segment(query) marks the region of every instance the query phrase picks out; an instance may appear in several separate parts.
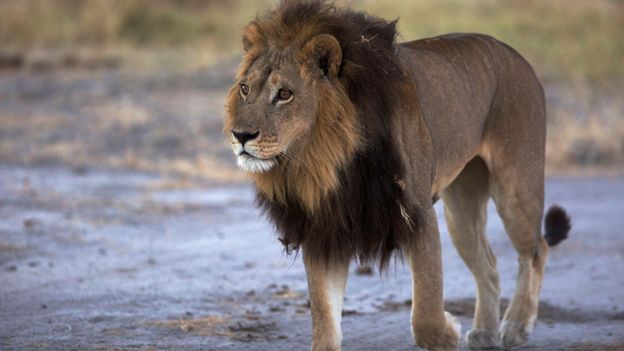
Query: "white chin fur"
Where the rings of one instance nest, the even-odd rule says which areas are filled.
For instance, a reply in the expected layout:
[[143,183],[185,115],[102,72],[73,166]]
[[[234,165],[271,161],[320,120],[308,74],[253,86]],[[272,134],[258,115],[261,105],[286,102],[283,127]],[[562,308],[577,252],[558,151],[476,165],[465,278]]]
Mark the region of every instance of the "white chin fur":
[[269,171],[276,163],[274,159],[264,160],[253,157],[246,155],[239,155],[237,158],[237,163],[239,167],[245,171],[252,173],[261,173]]

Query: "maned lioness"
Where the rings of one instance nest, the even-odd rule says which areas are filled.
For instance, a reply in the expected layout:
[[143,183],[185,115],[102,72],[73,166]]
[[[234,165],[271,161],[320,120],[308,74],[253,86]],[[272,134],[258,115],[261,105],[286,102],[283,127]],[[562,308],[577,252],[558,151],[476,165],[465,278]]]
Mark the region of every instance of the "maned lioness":
[[[543,91],[530,65],[513,49],[491,37],[475,34],[454,34],[397,44],[395,23],[345,9],[338,9],[323,1],[283,1],[276,9],[252,21],[245,29],[243,40],[245,55],[228,100],[225,128],[240,167],[249,173],[257,186],[257,202],[274,223],[287,250],[302,248],[308,281],[313,327],[312,350],[340,350],[342,337],[340,325],[344,290],[350,261],[377,262],[383,270],[395,250],[407,258],[413,275],[412,329],[416,345],[432,350],[451,350],[457,347],[460,334],[458,323],[443,308],[440,242],[433,202],[441,196],[450,233],[461,256],[474,275],[478,288],[474,323],[466,338],[471,348],[489,348],[501,343],[506,349],[525,343],[537,317],[538,299],[548,247],[565,238],[570,227],[566,212],[556,206],[546,215],[546,241],[540,233],[544,202],[545,101]],[[500,296],[496,261],[485,235],[486,205],[491,195],[517,253],[520,266],[515,294],[500,324],[499,311]]]

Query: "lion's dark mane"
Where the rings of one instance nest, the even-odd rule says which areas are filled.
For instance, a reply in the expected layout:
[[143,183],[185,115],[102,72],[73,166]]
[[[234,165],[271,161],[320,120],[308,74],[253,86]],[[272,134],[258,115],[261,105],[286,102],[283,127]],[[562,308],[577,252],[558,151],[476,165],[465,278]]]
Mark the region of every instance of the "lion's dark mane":
[[[279,7],[264,18],[273,21],[272,25],[285,28],[293,28],[306,23],[314,26],[315,34],[331,34],[340,42],[343,53],[343,64],[338,77],[348,93],[352,103],[356,106],[364,144],[348,164],[339,171],[340,187],[323,200],[319,208],[312,215],[292,197],[284,203],[272,201],[261,193],[257,193],[257,204],[276,226],[282,242],[288,251],[305,246],[305,254],[325,261],[356,258],[365,263],[379,263],[381,269],[386,267],[395,249],[401,248],[414,238],[420,216],[416,205],[408,201],[398,180],[405,178],[405,172],[393,133],[395,113],[401,95],[399,83],[405,80],[396,53],[396,21],[390,22],[355,11],[338,9],[323,1],[283,1]],[[411,221],[402,216],[401,205]]]

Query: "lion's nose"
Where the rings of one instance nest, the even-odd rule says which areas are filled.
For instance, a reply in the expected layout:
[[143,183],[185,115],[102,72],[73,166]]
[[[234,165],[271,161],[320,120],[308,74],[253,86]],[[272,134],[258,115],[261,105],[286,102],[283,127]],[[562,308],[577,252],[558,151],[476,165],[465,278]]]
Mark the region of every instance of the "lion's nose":
[[254,139],[258,137],[259,136],[259,132],[252,133],[245,131],[240,132],[233,130],[231,131],[235,138],[244,146],[246,142]]

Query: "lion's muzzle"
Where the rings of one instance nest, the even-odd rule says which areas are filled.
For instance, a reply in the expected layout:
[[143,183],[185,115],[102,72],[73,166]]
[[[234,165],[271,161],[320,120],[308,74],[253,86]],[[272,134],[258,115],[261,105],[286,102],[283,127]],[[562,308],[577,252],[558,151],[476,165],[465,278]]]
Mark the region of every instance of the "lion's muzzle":
[[231,130],[231,142],[233,151],[237,158],[237,163],[239,167],[245,171],[252,173],[260,173],[269,171],[276,163],[275,158],[277,147],[270,145],[264,145],[259,131],[251,132],[245,131]]

